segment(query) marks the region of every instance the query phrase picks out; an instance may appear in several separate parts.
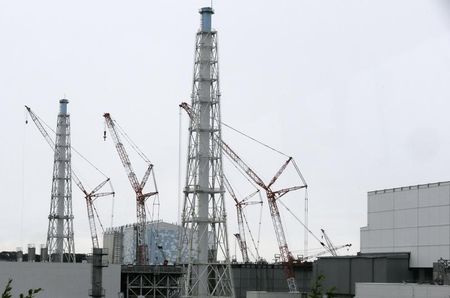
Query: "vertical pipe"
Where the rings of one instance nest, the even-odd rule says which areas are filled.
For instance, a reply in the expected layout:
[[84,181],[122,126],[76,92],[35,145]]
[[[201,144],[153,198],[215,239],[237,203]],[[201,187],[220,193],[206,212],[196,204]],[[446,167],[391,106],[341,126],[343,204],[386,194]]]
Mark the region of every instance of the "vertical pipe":
[[208,295],[208,278],[207,274],[208,254],[209,249],[208,242],[208,224],[207,220],[209,216],[209,192],[208,194],[210,175],[210,165],[211,155],[210,146],[211,116],[211,66],[210,68],[212,42],[211,33],[211,16],[213,12],[211,8],[203,8],[200,10],[201,18],[201,37],[199,53],[200,64],[199,67],[199,118],[200,122],[199,143],[199,186],[201,191],[198,196],[198,216],[200,220],[198,224],[198,233],[197,237],[199,246],[199,281],[198,294],[202,297]]
[[65,147],[67,143],[68,133],[65,119],[67,116],[67,109],[68,99],[62,99],[59,101],[60,105],[60,110],[59,110],[56,142],[56,151],[59,152],[58,157],[58,169],[56,178],[57,180],[57,195],[56,211],[57,217],[56,240],[56,253],[58,256],[58,262],[63,262],[64,244],[64,228],[66,200],[66,184],[69,183],[65,180],[66,174],[66,162],[68,158],[67,153],[68,148]]

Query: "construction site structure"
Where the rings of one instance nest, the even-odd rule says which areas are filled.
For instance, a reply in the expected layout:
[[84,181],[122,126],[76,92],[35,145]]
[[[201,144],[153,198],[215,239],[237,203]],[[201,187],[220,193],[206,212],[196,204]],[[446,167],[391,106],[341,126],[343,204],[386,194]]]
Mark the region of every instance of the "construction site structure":
[[103,248],[98,248],[94,247],[92,255],[92,264],[91,283],[92,287],[89,291],[89,296],[94,298],[98,298],[105,297],[105,290],[103,287],[103,268],[108,266],[108,262],[106,258],[108,254],[108,250]]
[[[223,178],[225,188],[235,202],[237,216],[237,220],[239,233],[234,234],[238,242],[242,257],[242,262],[247,263],[251,261],[249,255],[247,242],[244,222],[246,222],[243,207],[250,205],[258,204],[262,205],[262,201],[247,201],[252,197],[260,191],[258,190],[243,199],[239,200],[225,174]],[[257,260],[259,259],[259,254],[256,248]]]
[[[277,240],[279,245],[280,257],[285,268],[285,274],[288,285],[289,292],[294,293],[298,292],[294,274],[293,264],[295,260],[292,254],[289,250],[283,226],[278,206],[277,200],[291,191],[295,191],[300,189],[307,188],[307,184],[298,170],[298,172],[302,180],[303,185],[294,186],[277,190],[271,190],[274,184],[285,170],[289,164],[294,164],[295,169],[298,169],[292,157],[289,157],[283,164],[267,185],[239,156],[221,138],[216,138],[212,141],[218,145],[222,150],[234,163],[238,167],[257,185],[265,191]],[[179,105],[188,113],[191,120],[195,122],[199,118],[194,108],[193,108],[184,102]]]
[[75,263],[75,247],[73,226],[72,199],[71,151],[70,132],[70,116],[68,113],[67,106],[69,102],[66,98],[59,101],[59,113],[57,117],[57,123],[55,143],[54,158],[50,210],[48,218],[49,220],[47,236],[47,243],[49,258],[49,262],[71,262]]
[[196,40],[194,64],[194,74],[191,98],[192,107],[197,117],[190,120],[186,178],[185,182],[183,207],[181,216],[182,230],[180,241],[180,259],[184,254],[189,257],[182,289],[182,297],[234,297],[234,289],[232,284],[227,227],[224,193],[222,159],[222,151],[215,139],[221,139],[221,125],[217,33],[211,26],[212,16],[214,12],[211,7],[200,8],[201,20],[201,27],[196,36]]
[[[78,176],[72,168],[70,167],[71,176],[77,186],[82,192],[84,194],[86,203],[92,243],[93,248],[99,248],[99,243],[95,219],[95,213],[99,218],[94,205],[94,200],[97,198],[106,196],[111,195],[115,195],[114,191],[104,192],[99,192],[99,190],[103,188],[103,186],[109,182],[112,190],[112,186],[108,177],[91,191],[87,191]],[[30,116],[38,129],[46,141],[55,153],[55,160],[58,159],[60,154],[65,154],[64,151],[60,151],[56,141],[53,140],[45,128],[43,123],[39,117],[32,111],[30,107],[25,106]],[[104,174],[96,168],[100,173]],[[69,150],[71,149],[69,143]],[[48,252],[48,245],[47,247],[47,254]],[[46,257],[44,261],[48,258]]]
[[[137,223],[136,227],[137,231],[136,252],[136,263],[139,265],[148,265],[149,261],[148,256],[148,246],[146,236],[146,211],[145,202],[150,197],[158,194],[156,186],[156,182],[154,178],[153,165],[145,156],[142,152],[139,152],[141,157],[146,161],[148,167],[141,181],[139,182],[131,163],[129,156],[120,138],[118,129],[116,128],[116,124],[109,113],[105,113],[104,116],[106,124],[109,129],[117,151],[130,183],[136,195],[136,205]],[[155,185],[155,191],[146,193],[144,193],[144,188],[148,180],[148,179],[152,174]],[[106,141],[106,130],[104,133],[104,138]]]

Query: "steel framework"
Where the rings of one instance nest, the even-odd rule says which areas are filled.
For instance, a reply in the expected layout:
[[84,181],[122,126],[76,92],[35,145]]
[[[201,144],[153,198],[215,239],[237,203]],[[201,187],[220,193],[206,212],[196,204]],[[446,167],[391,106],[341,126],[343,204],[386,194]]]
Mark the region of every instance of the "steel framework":
[[72,199],[72,188],[70,130],[70,116],[67,112],[67,105],[69,101],[66,99],[60,99],[60,110],[57,119],[53,172],[50,210],[48,218],[49,220],[47,236],[47,244],[49,256],[51,262],[71,262],[75,263],[75,250],[73,226]]
[[[148,258],[148,248],[146,236],[146,213],[145,202],[150,197],[158,194],[157,189],[153,192],[144,193],[144,188],[151,174],[156,187],[156,183],[154,177],[153,166],[147,158],[143,155],[140,157],[144,157],[148,167],[140,183],[131,164],[130,158],[127,153],[117,130],[115,121],[113,121],[109,113],[105,113],[104,116],[106,123],[109,129],[117,151],[130,183],[135,193],[136,197],[137,231],[136,254],[136,263],[139,265],[147,265],[149,261]],[[106,140],[106,131],[103,136]]]
[[122,266],[122,273],[126,288],[121,290],[125,293],[124,298],[144,297],[153,298],[171,298],[180,297],[180,287],[179,280],[183,273],[182,268],[174,266],[167,266],[151,265],[149,266]]
[[[72,178],[77,186],[83,193],[85,197],[87,209],[88,219],[90,228],[92,243],[93,248],[99,248],[99,244],[95,220],[95,214],[97,213],[94,204],[94,200],[97,198],[109,195],[114,195],[115,193],[113,191],[109,192],[98,192],[106,183],[110,182],[110,178],[107,178],[97,186],[90,192],[87,191],[82,183],[73,169],[70,169],[72,176]],[[32,111],[30,107],[25,106],[28,112],[36,126],[46,141],[55,153],[55,156],[60,154],[64,154],[64,152],[60,152],[55,145],[55,141],[51,138],[38,116]]]
[[[227,191],[235,202],[237,217],[237,221],[238,225],[239,233],[234,234],[234,235],[238,241],[240,250],[242,255],[242,262],[246,263],[250,262],[248,251],[244,222],[245,217],[243,209],[245,206],[258,204],[262,205],[262,201],[247,201],[252,197],[260,191],[258,190],[241,200],[238,199],[231,185],[225,175],[223,177],[224,184]],[[258,259],[260,254],[257,251]]]
[[200,10],[201,18],[201,28],[196,36],[193,85],[191,98],[193,111],[199,117],[191,118],[189,129],[189,140],[187,162],[187,169],[184,193],[184,202],[182,212],[182,230],[180,238],[180,250],[179,261],[186,257],[188,261],[185,277],[183,281],[182,295],[186,297],[208,297],[212,296],[233,297],[234,293],[231,275],[224,193],[222,159],[222,149],[214,139],[221,139],[221,125],[218,56],[217,33],[211,29],[212,8],[206,7]]
[[[267,185],[229,146],[220,138],[213,139],[226,155],[257,185],[265,191],[278,244],[282,261],[285,268],[285,274],[288,285],[289,292],[294,293],[298,292],[294,274],[293,264],[295,260],[292,254],[289,250],[283,226],[277,202],[280,198],[290,192],[308,187],[302,178],[303,185],[285,188],[276,191],[272,190],[272,187],[290,163],[294,163],[293,158],[289,157],[280,168]],[[186,103],[184,102],[179,105],[188,113],[191,121],[195,121],[199,118],[194,109]]]

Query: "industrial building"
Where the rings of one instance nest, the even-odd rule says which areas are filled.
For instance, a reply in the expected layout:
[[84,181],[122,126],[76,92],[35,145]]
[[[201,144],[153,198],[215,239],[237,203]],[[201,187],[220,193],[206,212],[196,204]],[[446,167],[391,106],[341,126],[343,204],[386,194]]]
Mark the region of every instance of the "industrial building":
[[358,283],[356,286],[356,294],[355,298],[388,298],[395,297],[399,298],[403,297],[407,298],[411,297],[418,298],[441,298],[450,296],[450,286],[444,286],[425,284],[396,283],[395,283]]
[[[168,223],[161,221],[156,221],[152,222],[148,222],[146,226],[146,237],[148,245],[149,264],[162,264],[166,259],[170,265],[176,263],[178,255],[178,240],[181,227],[179,225]],[[109,262],[113,264],[136,264],[136,226],[132,224],[106,229],[103,235],[103,247],[108,249],[110,253],[108,257]]]
[[368,225],[361,228],[361,253],[398,252],[410,252],[410,268],[432,268],[434,262],[441,258],[450,259],[450,182],[432,183],[373,191],[368,193]]
[[[91,199],[96,195],[108,195],[114,192],[95,194],[110,178],[101,183],[91,192],[86,191],[71,168],[70,119],[67,109],[68,99],[60,100],[56,142],[49,141],[37,118],[32,118],[55,152],[47,243],[41,253],[40,262],[35,262],[35,248],[30,246],[27,263],[20,262],[22,255],[17,255],[18,262],[2,262],[0,268],[0,280],[14,279],[16,294],[34,287],[45,288],[42,297],[84,297],[88,295],[95,297],[139,297],[267,297],[283,295],[304,297],[310,292],[312,283],[321,275],[325,276],[323,286],[341,297],[427,297],[439,297],[450,294],[449,286],[416,285],[417,281],[435,283],[437,275],[442,283],[447,283],[450,266],[435,266],[437,260],[450,259],[450,181],[373,191],[368,193],[367,226],[360,228],[361,252],[354,256],[320,257],[313,263],[295,259],[289,249],[277,203],[278,199],[288,192],[308,188],[292,157],[288,158],[270,181],[264,181],[222,140],[219,81],[217,31],[212,28],[213,8],[205,7],[200,10],[201,22],[196,36],[193,85],[191,102],[179,104],[189,115],[189,140],[185,181],[180,225],[159,221],[147,222],[145,202],[149,197],[158,195],[154,176],[152,163],[140,152],[148,168],[140,181],[137,177],[109,112],[104,116],[118,154],[134,192],[137,211],[135,223],[107,229],[103,235],[103,249],[99,245]],[[261,261],[254,263],[248,261],[241,263],[231,263],[225,205],[225,192],[232,193],[223,171],[223,154],[250,180],[265,192],[279,248],[279,262],[269,264]],[[98,252],[100,262],[77,263],[74,240],[72,206],[72,179],[85,195],[94,251]],[[303,183],[278,190],[272,189],[274,183],[290,164],[294,164]],[[247,248],[243,228],[238,238],[243,257]],[[154,181],[155,190],[144,192],[146,181]],[[98,294],[87,291],[92,288],[98,276]],[[329,252],[336,251],[327,240]],[[103,264],[102,257],[108,259]]]
[[[0,262],[0,279],[2,286],[10,279],[12,279],[13,297],[18,297],[20,293],[27,293],[28,289],[42,288],[44,290],[36,297],[55,298],[73,298],[88,297],[91,289],[91,271],[92,265],[87,263],[61,263],[55,262],[51,263],[35,262]],[[103,269],[103,287],[108,297],[119,297],[120,289],[121,268],[120,265],[111,265]]]

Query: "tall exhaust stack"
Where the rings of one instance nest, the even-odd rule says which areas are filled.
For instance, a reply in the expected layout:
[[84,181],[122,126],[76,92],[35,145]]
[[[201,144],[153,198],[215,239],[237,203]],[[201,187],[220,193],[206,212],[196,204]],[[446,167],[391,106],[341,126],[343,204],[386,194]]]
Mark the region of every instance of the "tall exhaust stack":
[[57,119],[54,160],[50,208],[47,241],[46,245],[48,249],[49,259],[50,262],[71,262],[75,263],[75,255],[73,225],[72,200],[71,167],[70,119],[67,108],[69,102],[66,98],[59,101],[59,113]]
[[231,275],[224,195],[222,159],[222,151],[216,140],[221,138],[220,92],[219,87],[217,32],[212,29],[212,16],[214,12],[211,7],[205,7],[200,10],[201,18],[201,26],[196,36],[193,87],[191,97],[191,105],[196,117],[190,121],[188,154],[186,180],[184,191],[184,203],[181,217],[183,227],[180,239],[180,261],[185,260],[187,264],[187,269],[182,291],[184,297],[234,297],[234,292]]

